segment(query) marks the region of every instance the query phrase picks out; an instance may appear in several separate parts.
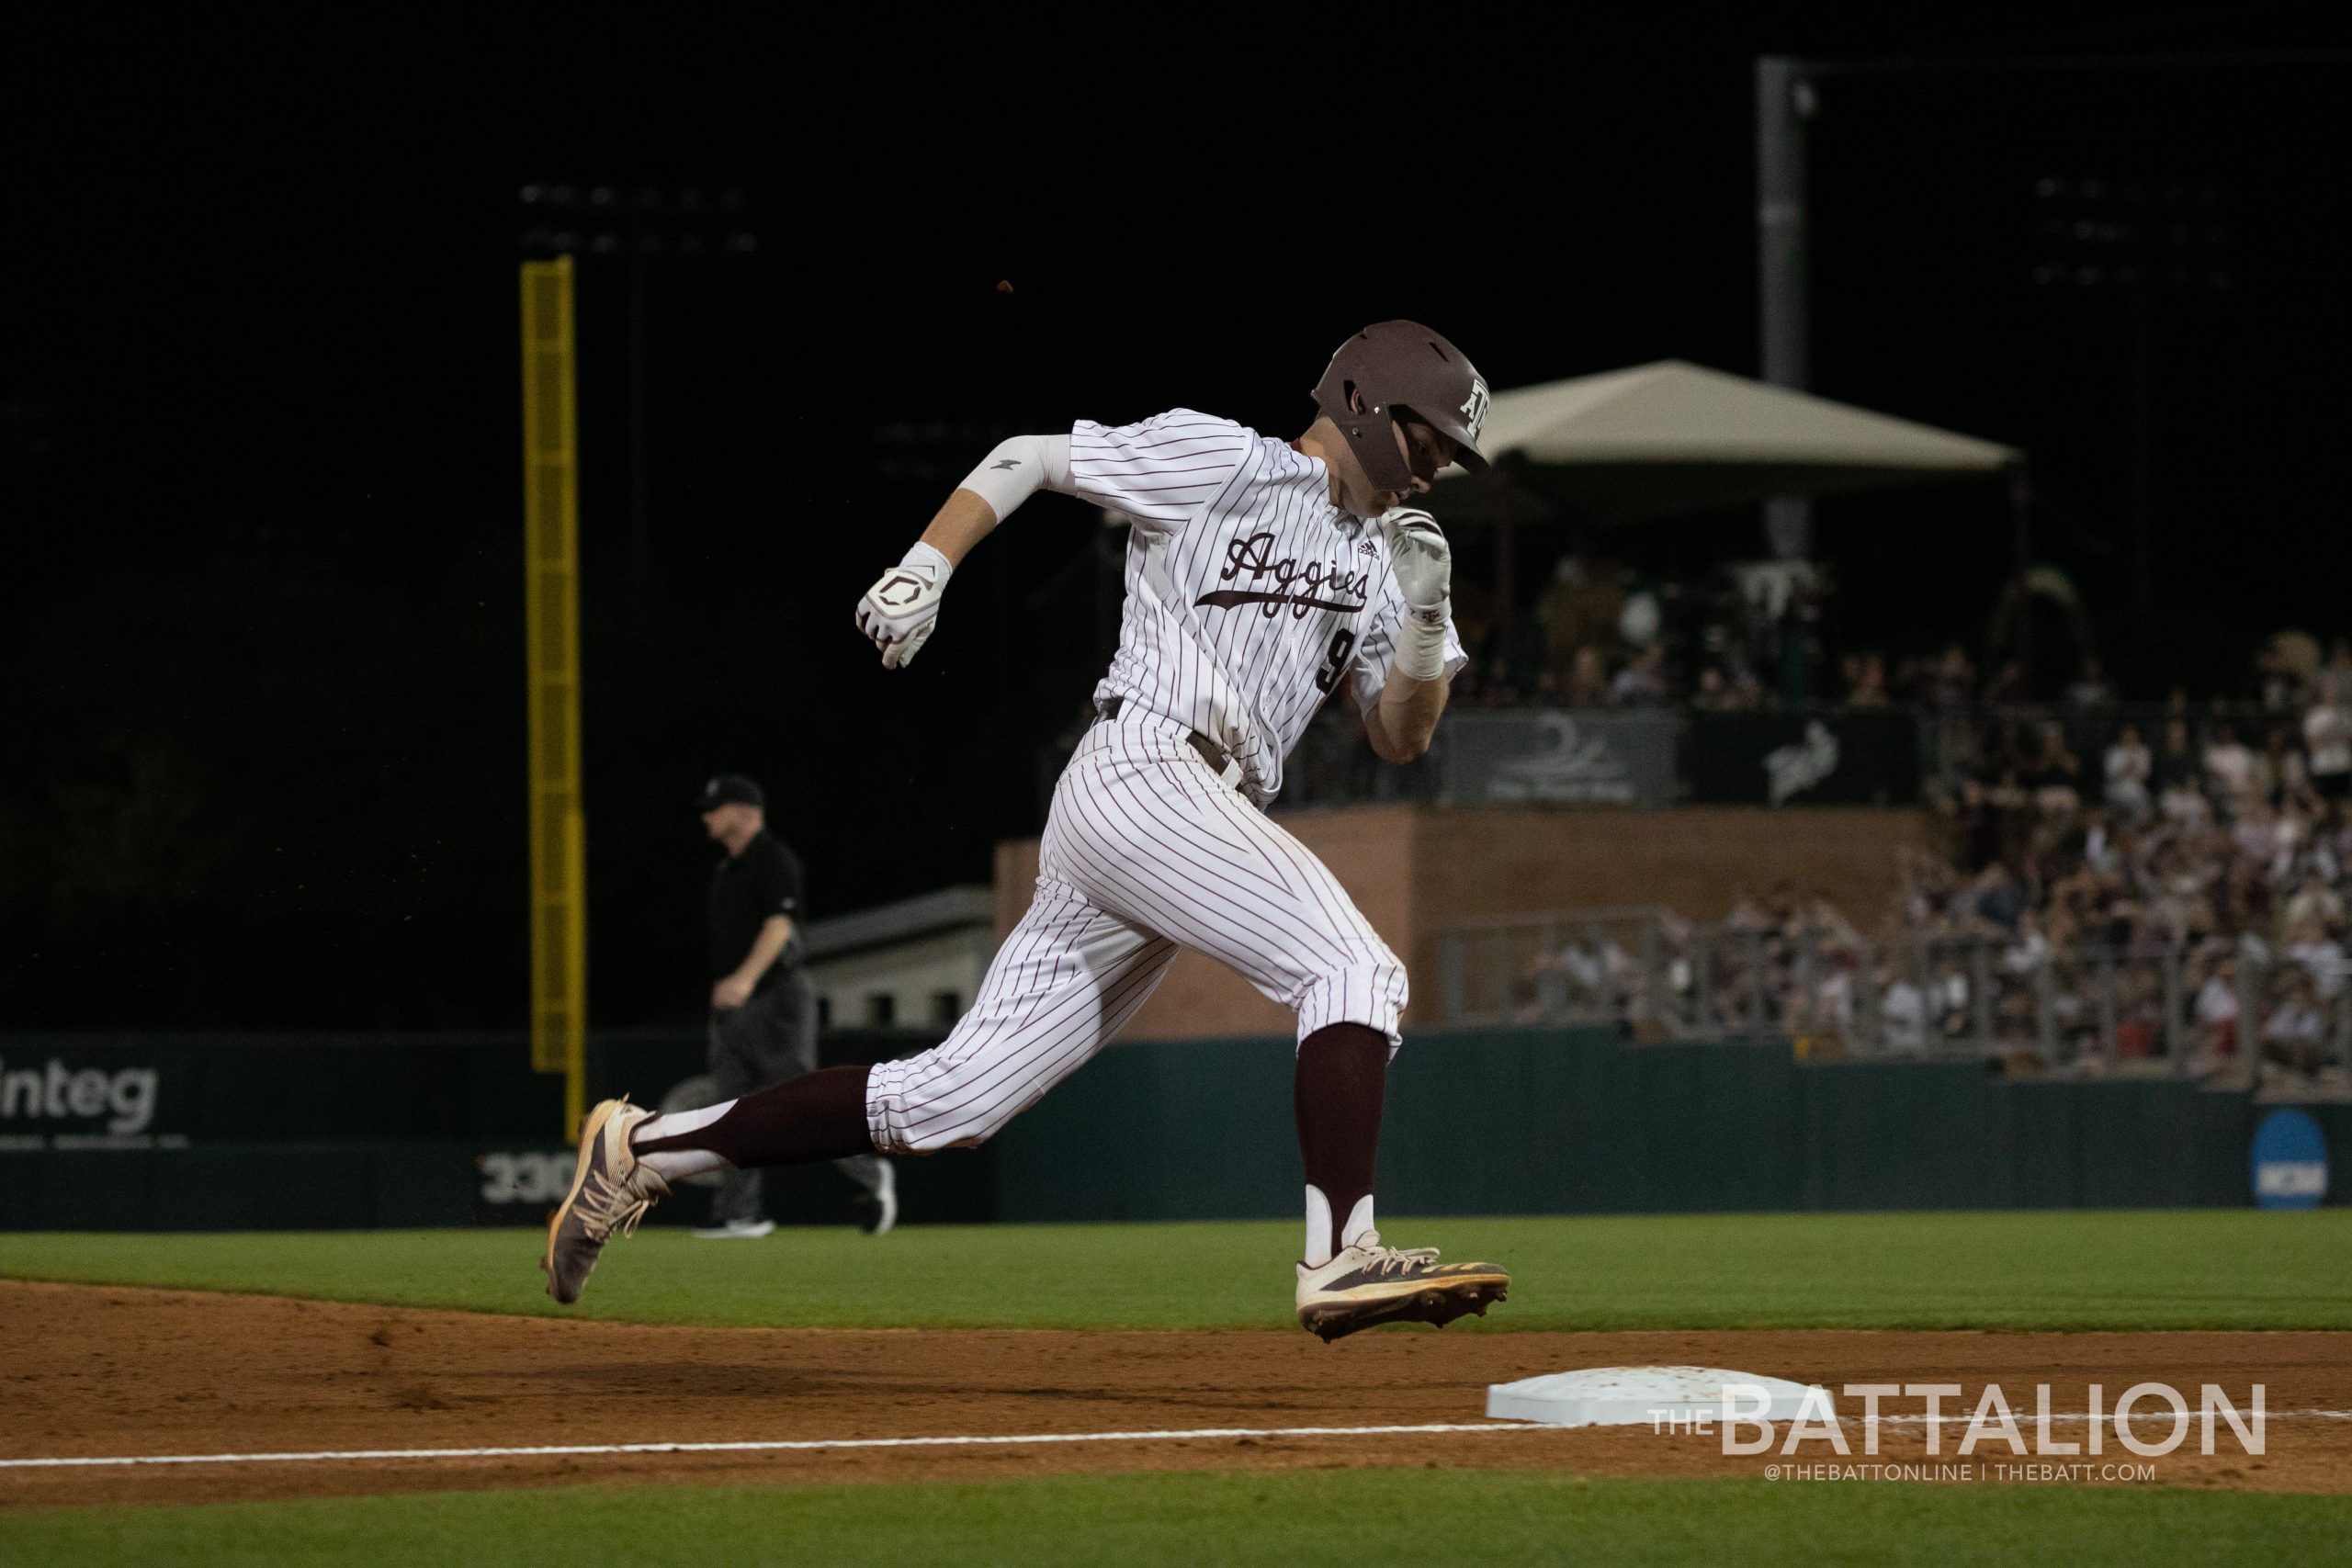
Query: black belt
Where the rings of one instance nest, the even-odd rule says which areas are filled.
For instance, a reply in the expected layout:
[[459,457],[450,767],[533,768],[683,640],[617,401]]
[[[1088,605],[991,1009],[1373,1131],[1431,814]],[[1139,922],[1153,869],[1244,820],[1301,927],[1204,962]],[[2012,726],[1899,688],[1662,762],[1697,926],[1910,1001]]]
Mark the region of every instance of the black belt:
[[[1230,753],[1211,738],[1199,731],[1187,731],[1187,740],[1208,766],[1222,778],[1231,770],[1234,776],[1227,781],[1238,789],[1242,782],[1242,773]],[[1122,694],[1097,701],[1096,708],[1099,723],[1115,720],[1123,710],[1125,701]]]

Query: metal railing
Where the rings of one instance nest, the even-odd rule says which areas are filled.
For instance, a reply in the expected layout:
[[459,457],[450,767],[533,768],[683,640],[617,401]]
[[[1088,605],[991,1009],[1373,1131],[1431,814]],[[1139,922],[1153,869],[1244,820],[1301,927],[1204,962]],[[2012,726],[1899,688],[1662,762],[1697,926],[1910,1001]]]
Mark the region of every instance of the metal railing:
[[1456,926],[1440,935],[1441,1013],[1449,1028],[1539,1021],[1572,1025],[1612,1024],[1647,1012],[1655,998],[1671,915],[1661,906],[1638,906],[1498,919]]
[[2072,947],[2057,953],[2013,937],[1924,935],[1886,941],[1857,940],[1841,931],[1690,924],[1656,907],[1561,911],[1468,923],[1439,933],[1439,1021],[1445,1026],[1613,1026],[1638,1039],[1803,1038],[1837,1055],[1892,1059],[2026,1057],[2052,1071],[2094,1075],[2248,1073],[2258,1065],[2310,1093],[2352,1096],[2352,982],[2259,942]]

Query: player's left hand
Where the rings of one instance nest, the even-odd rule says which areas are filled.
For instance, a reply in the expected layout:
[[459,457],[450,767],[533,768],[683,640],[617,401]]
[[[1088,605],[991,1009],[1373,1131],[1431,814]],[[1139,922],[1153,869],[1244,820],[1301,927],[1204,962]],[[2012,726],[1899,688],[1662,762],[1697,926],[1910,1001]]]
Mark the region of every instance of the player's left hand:
[[752,983],[737,976],[730,975],[714,983],[712,993],[712,1007],[718,1010],[730,1010],[740,1007],[749,1000],[753,989]]
[[1450,546],[1438,524],[1428,513],[1418,508],[1396,507],[1382,514],[1378,521],[1387,546],[1392,569],[1405,601],[1416,609],[1432,609],[1444,604],[1450,590],[1451,561]]

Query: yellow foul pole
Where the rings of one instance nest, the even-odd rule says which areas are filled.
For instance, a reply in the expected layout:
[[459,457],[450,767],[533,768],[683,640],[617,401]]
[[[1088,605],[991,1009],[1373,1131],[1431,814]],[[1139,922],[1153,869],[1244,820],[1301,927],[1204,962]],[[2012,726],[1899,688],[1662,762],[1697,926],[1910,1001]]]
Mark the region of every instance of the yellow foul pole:
[[584,829],[581,800],[575,371],[571,261],[567,257],[521,264],[521,296],[532,981],[532,1058],[535,1070],[565,1074],[565,1135],[576,1134],[584,1111],[585,953]]

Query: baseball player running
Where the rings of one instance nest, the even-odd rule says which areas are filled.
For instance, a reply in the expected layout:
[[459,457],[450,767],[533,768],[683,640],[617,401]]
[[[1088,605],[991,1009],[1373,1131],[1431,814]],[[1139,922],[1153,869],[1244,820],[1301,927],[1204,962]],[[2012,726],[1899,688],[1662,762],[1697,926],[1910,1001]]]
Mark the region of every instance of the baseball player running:
[[1385,1076],[1408,990],[1404,968],[1320,861],[1261,811],[1281,788],[1283,761],[1321,702],[1345,685],[1378,755],[1403,763],[1426,750],[1464,655],[1449,617],[1450,547],[1428,513],[1405,505],[1451,460],[1483,470],[1476,443],[1489,393],[1470,361],[1437,333],[1402,320],[1374,325],[1341,345],[1314,393],[1319,417],[1295,441],[1266,437],[1229,421],[1181,408],[1122,428],[1081,421],[1066,435],[1017,436],[999,446],[949,497],[919,541],[861,600],[856,619],[894,670],[910,661],[933,632],[950,575],[977,543],[1042,487],[1131,516],[1121,647],[1094,695],[1098,716],[1057,784],[1032,906],[999,952],[974,1007],[939,1047],[899,1061],[820,1070],[706,1110],[664,1115],[608,1100],[585,1119],[572,1188],[550,1221],[543,1265],[557,1301],[574,1302],[603,1248],[683,1176],[880,1152],[915,1154],[982,1143],[1090,1058],[1136,1014],[1183,946],[1216,957],[1297,1014],[1294,1109],[1306,1179],[1306,1247],[1295,1278],[1298,1321],[1328,1341],[1391,1320],[1442,1324],[1505,1297],[1510,1277],[1490,1263],[1440,1263],[1435,1248],[1390,1248],[1374,1228],[1374,1170]]

